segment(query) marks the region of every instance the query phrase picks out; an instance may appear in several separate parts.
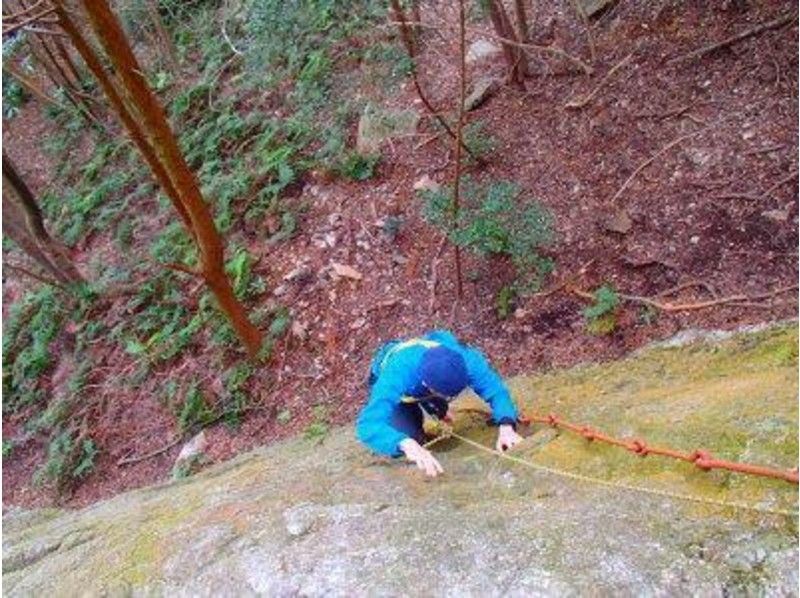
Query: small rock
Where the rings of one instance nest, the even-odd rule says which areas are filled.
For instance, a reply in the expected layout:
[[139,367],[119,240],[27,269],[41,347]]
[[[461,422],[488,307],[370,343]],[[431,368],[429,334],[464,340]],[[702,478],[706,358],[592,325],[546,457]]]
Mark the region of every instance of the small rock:
[[695,235],[690,238],[690,243],[694,245],[696,245],[699,243],[700,239],[701,238],[697,235]]
[[350,266],[334,262],[332,266],[333,271],[336,277],[347,278],[359,281],[362,280],[363,276],[360,272]]
[[308,337],[308,332],[307,327],[298,320],[293,320],[291,327],[291,334],[303,343]]
[[283,284],[280,285],[274,288],[272,292],[274,296],[278,297],[284,295],[288,290],[288,289],[287,285]]
[[[193,471],[203,464],[204,454],[208,443],[204,431],[202,430],[183,446],[173,466],[173,477],[184,477],[189,474],[193,473]],[[181,475],[176,475],[179,471]]]
[[707,165],[710,161],[712,157],[710,153],[698,148],[689,148],[686,153],[689,159],[693,165],[700,167]]
[[318,517],[317,512],[310,505],[306,504],[288,509],[283,513],[287,532],[292,536],[302,536],[310,531]]
[[396,252],[392,254],[391,258],[393,263],[399,265],[403,265],[407,263],[408,262],[408,258],[399,253]]
[[[413,189],[416,191],[437,191],[441,188],[440,184],[431,179],[429,175],[424,175],[413,184]],[[383,226],[384,221],[382,219],[380,226]]]
[[614,4],[617,0],[577,0],[587,17],[592,17]]
[[283,281],[289,282],[297,280],[302,282],[310,278],[312,274],[311,270],[308,266],[304,265],[299,265],[293,269],[283,276]]
[[765,218],[772,220],[776,222],[785,222],[788,220],[789,214],[787,210],[779,210],[768,210],[763,212],[762,211],[760,215]]
[[500,81],[493,77],[481,77],[474,85],[472,90],[465,100],[465,111],[470,111],[482,105],[489,97],[495,93],[500,86]]
[[604,230],[621,234],[627,234],[630,230],[632,226],[631,218],[625,210],[618,210],[603,222]]
[[482,39],[474,42],[469,46],[466,57],[466,63],[474,63],[483,59],[491,56],[500,52],[501,48],[491,42]]
[[514,317],[517,319],[523,319],[528,315],[529,311],[522,308],[517,308],[514,312]]
[[359,318],[352,322],[349,326],[351,330],[357,330],[364,327],[368,321],[364,318]]
[[325,243],[328,247],[333,248],[336,244],[338,240],[336,233],[332,232],[327,232],[323,238]]

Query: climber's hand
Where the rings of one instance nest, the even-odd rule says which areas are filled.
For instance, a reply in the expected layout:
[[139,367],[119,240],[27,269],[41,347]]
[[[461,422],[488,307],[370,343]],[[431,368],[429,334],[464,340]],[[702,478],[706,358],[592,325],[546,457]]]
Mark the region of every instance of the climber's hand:
[[442,467],[433,455],[426,449],[413,439],[408,438],[400,442],[399,447],[408,459],[413,462],[430,477],[434,477],[443,472]]
[[511,425],[500,425],[496,447],[496,451],[503,452],[511,448],[522,441],[523,439],[520,435],[519,436]]

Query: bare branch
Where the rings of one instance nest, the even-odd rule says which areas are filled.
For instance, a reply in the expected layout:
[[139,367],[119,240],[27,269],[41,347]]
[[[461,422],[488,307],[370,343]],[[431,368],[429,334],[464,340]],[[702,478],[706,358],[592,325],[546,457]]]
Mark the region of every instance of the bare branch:
[[730,37],[717,43],[709,45],[684,55],[673,58],[667,61],[667,65],[687,60],[691,60],[700,58],[707,54],[719,49],[729,46],[765,31],[778,28],[796,19],[798,15],[791,13],[787,13],[775,19],[749,29],[739,34]]
[[628,55],[610,69],[606,75],[601,80],[592,92],[582,98],[571,100],[564,105],[565,109],[579,109],[585,107],[594,97],[598,92],[617,71],[630,62],[634,54],[633,52]]
[[613,204],[620,196],[637,175],[657,158],[665,153],[673,147],[705,130],[705,128],[703,128],[688,134],[678,137],[666,145],[661,149],[639,165],[618,190],[611,199],[609,203]]

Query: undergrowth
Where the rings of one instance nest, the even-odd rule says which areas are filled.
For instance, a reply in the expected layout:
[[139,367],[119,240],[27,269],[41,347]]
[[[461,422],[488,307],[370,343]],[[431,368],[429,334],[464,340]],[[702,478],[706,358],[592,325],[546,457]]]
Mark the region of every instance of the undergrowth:
[[[240,343],[209,292],[185,275],[164,266],[175,263],[196,268],[199,255],[167,198],[160,192],[133,143],[108,119],[111,136],[88,126],[73,110],[47,106],[53,132],[42,144],[55,163],[54,182],[38,197],[50,232],[71,247],[92,251],[109,242],[118,255],[112,260],[106,251],[88,257],[86,272],[91,284],[83,299],[69,299],[48,287],[36,288],[11,307],[3,335],[3,413],[25,413],[27,432],[49,435],[49,452],[35,479],[63,488],[91,473],[99,448],[82,426],[87,386],[98,350],[125,352],[133,365],[114,382],[130,393],[159,390],[181,433],[188,434],[218,420],[236,426],[248,409],[252,382],[259,365],[244,360]],[[266,285],[255,257],[247,250],[254,238],[277,244],[300,232],[308,202],[301,197],[306,172],[315,168],[359,181],[374,176],[378,159],[361,157],[350,149],[350,129],[366,100],[355,94],[361,80],[392,85],[411,68],[399,43],[374,26],[385,19],[386,6],[376,0],[316,0],[289,4],[275,0],[245,2],[225,16],[230,43],[220,33],[221,4],[211,1],[158,0],[159,9],[175,43],[183,71],[176,74],[158,53],[142,51],[144,73],[159,97],[226,243],[226,267],[237,297],[249,305],[263,305],[249,315],[266,334],[262,357],[267,357],[292,323],[288,308],[265,301]],[[118,5],[129,36],[139,47],[151,44],[152,32],[142,0],[128,0]],[[189,360],[217,370],[218,385],[192,375],[174,379],[165,374]],[[70,383],[56,395],[49,382],[61,359],[71,359],[75,364]],[[19,91],[4,84],[4,106],[13,110]],[[4,458],[14,458],[14,438],[4,441]],[[314,429],[325,432],[325,417],[318,417]],[[267,222],[278,223],[267,233]]]
[[[510,181],[494,181],[481,184],[466,175],[461,182],[461,204],[457,218],[454,218],[453,192],[451,186],[421,192],[424,200],[423,214],[427,221],[444,231],[452,243],[472,250],[482,255],[495,254],[508,256],[515,267],[517,276],[512,289],[505,292],[524,293],[538,290],[547,274],[553,270],[553,261],[540,252],[553,240],[553,223],[551,214],[538,202],[520,198],[520,188]],[[500,305],[509,304],[511,296],[502,298]]]

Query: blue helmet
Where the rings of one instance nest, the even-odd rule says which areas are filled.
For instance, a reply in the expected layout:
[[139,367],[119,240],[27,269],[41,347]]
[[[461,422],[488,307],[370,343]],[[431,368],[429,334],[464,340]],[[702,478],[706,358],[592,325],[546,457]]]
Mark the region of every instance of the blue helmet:
[[459,394],[469,383],[466,365],[463,357],[457,352],[443,345],[428,349],[423,355],[420,367],[420,375],[424,384],[435,392],[448,397],[453,397]]

